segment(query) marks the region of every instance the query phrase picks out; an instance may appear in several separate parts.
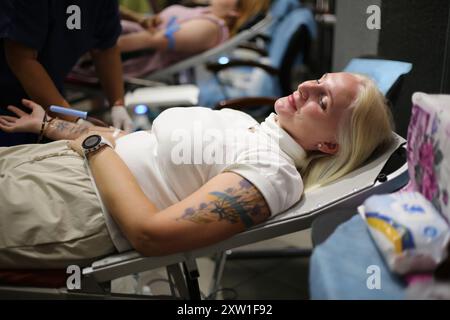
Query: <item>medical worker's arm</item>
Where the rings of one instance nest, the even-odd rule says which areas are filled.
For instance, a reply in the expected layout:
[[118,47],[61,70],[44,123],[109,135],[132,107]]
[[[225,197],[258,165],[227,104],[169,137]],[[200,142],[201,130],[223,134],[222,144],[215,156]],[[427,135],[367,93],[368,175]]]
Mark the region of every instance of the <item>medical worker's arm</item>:
[[[59,92],[54,83],[45,69],[37,59],[38,55],[37,51],[14,41],[4,39],[4,49],[6,58],[8,65],[16,77],[20,82],[30,98],[43,106],[58,105],[70,108],[70,104],[65,100]],[[68,117],[63,118],[69,120],[73,120],[76,118]]]
[[96,70],[103,88],[105,92],[110,105],[124,105],[124,88],[122,66],[120,52],[117,46],[108,49],[102,50],[91,50],[91,53]]
[[125,103],[124,98],[124,89],[122,65],[119,48],[116,45],[110,48],[102,50],[91,50],[91,52],[98,76],[111,107],[111,118],[115,127],[123,129],[127,132],[131,132],[133,125],[131,118],[124,107]]
[[[153,203],[146,197],[135,178],[125,164],[113,149],[106,147],[88,157],[91,170],[102,198],[108,210],[134,248],[143,255],[150,256],[159,256],[194,249],[212,244],[224,240],[265,220],[270,216],[269,208],[260,192],[249,181],[234,173],[224,173],[216,176],[194,193],[178,203],[166,209],[159,211]],[[81,137],[77,141],[73,141],[74,149],[79,149]]]
[[[175,44],[173,50],[182,53],[196,53],[204,51],[215,46],[219,40],[219,27],[214,23],[208,20],[195,19],[181,24],[179,30],[173,33],[174,40]],[[165,34],[167,30],[161,30],[152,34],[152,33],[145,31],[127,34],[119,37],[118,44],[122,52],[127,52],[147,49],[164,50],[170,49],[169,39]]]

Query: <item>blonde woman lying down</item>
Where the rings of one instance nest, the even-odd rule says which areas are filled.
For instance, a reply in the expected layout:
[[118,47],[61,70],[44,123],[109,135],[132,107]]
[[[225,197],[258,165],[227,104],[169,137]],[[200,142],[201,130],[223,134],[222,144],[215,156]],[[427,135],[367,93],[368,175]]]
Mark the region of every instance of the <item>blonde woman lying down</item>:
[[[390,113],[383,96],[371,80],[350,73],[329,73],[319,79],[302,83],[291,96],[280,98],[275,105],[275,112],[260,124],[245,113],[228,109],[217,111],[205,108],[176,108],[165,111],[155,120],[152,130],[124,135],[105,128],[87,128],[56,119],[50,119],[43,127],[46,137],[58,141],[45,145],[27,145],[0,149],[0,269],[63,268],[71,264],[83,265],[108,254],[134,249],[146,256],[160,256],[206,246],[226,239],[288,209],[299,201],[305,189],[317,187],[331,182],[360,166],[377,147],[389,141],[392,129]],[[15,107],[9,107],[18,117],[0,117],[0,129],[9,132],[41,132],[44,110],[32,101],[23,101],[32,112],[29,116]]]

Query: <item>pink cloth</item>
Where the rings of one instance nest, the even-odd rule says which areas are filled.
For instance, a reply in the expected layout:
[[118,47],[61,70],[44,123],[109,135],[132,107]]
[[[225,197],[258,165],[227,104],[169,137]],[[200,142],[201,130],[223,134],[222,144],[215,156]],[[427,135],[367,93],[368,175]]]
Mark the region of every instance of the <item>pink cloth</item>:
[[405,278],[406,283],[407,281],[408,286],[413,285],[419,283],[428,282],[433,280],[433,276],[430,272],[429,274],[413,274],[407,275]]
[[413,96],[413,105],[411,119],[408,130],[408,144],[407,148],[410,182],[407,187],[409,191],[417,191],[423,194],[446,219],[450,223],[450,203],[449,199],[450,185],[450,104],[450,95],[432,95],[421,93],[415,93]]

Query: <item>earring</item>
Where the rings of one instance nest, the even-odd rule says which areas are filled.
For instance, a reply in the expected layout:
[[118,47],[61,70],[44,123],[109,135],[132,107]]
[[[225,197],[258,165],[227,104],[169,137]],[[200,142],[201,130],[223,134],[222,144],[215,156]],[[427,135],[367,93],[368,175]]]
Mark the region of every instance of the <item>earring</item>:
[[320,142],[317,147],[319,148],[317,149],[321,149],[323,146]]

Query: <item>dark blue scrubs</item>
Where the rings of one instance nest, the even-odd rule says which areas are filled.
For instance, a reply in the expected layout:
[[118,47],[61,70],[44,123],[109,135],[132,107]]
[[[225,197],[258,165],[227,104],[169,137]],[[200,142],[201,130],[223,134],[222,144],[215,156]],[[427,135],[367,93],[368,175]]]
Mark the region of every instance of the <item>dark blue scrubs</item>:
[[[58,89],[62,93],[64,79],[81,56],[92,49],[106,49],[114,46],[121,31],[118,0],[0,0],[0,114],[12,115],[6,108],[9,104],[21,107],[21,99],[28,97],[21,85],[8,66],[5,58],[4,39],[13,40],[38,51],[38,60],[46,70]],[[8,146],[36,142],[36,136],[28,134],[7,134],[0,131],[0,146]],[[74,10],[73,5],[77,6]]]

